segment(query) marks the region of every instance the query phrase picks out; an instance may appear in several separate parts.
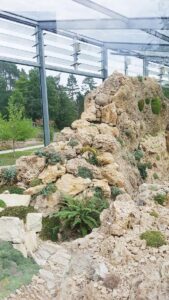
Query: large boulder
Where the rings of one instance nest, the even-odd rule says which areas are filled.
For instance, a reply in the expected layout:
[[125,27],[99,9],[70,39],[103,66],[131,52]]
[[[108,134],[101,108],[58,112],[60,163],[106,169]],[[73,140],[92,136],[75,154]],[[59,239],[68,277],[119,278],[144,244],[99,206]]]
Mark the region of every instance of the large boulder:
[[122,173],[118,170],[119,168],[117,164],[115,163],[111,163],[113,164],[108,164],[102,167],[101,170],[103,177],[109,181],[107,182],[111,185],[114,185],[120,187],[125,187],[125,179]]
[[115,103],[112,103],[107,105],[102,108],[101,109],[101,120],[104,124],[104,122],[109,124],[112,125],[116,125],[117,121],[117,115]]
[[118,149],[118,144],[116,138],[110,135],[106,134],[99,134],[95,136],[93,142],[93,146],[97,149],[102,149],[103,151],[114,152]]
[[78,171],[79,167],[84,167],[90,170],[91,171],[94,178],[101,179],[102,177],[100,169],[93,165],[89,163],[83,158],[74,158],[76,159],[72,159],[67,162],[66,167],[67,172],[72,174],[74,175],[78,175]]
[[88,188],[91,182],[92,181],[88,178],[85,179],[81,177],[76,177],[71,174],[66,174],[62,176],[56,183],[57,188],[64,193],[68,194],[72,196],[74,196],[82,192],[87,188]]
[[12,194],[0,194],[0,199],[4,201],[7,207],[20,206],[28,206],[30,204],[31,196],[29,195]]
[[46,184],[49,183],[54,182],[60,177],[64,174],[65,174],[66,170],[65,167],[59,164],[55,164],[57,165],[50,165],[40,173],[38,178],[42,180],[42,182]]
[[18,181],[22,181],[26,183],[29,183],[32,179],[37,177],[44,168],[45,166],[45,158],[43,157],[39,157],[35,155],[30,155],[32,156],[23,156],[16,160],[17,176]]
[[6,241],[12,242],[13,243],[20,244],[24,243],[25,239],[25,234],[24,225],[23,221],[16,217],[1,217],[0,220],[0,239]]

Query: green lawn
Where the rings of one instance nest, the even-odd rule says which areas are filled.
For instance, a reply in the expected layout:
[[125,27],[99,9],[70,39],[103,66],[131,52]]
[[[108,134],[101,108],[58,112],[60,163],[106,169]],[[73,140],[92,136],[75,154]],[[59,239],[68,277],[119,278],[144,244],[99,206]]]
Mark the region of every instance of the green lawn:
[[38,149],[40,148],[35,148],[31,150],[19,151],[15,152],[15,156],[14,158],[13,153],[0,154],[0,166],[4,166],[13,165],[15,164],[16,160],[17,159],[22,156],[27,156],[33,154],[34,154],[34,152]]

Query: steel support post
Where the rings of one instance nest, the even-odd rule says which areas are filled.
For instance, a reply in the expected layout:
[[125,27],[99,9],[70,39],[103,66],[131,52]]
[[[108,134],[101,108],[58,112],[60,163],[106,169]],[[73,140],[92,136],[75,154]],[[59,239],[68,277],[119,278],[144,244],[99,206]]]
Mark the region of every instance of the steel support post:
[[148,75],[148,61],[146,57],[144,57],[143,60],[143,76],[147,77]]
[[43,112],[43,119],[44,137],[44,143],[46,147],[50,142],[50,135],[49,120],[48,101],[47,90],[46,75],[45,64],[44,45],[43,32],[38,26],[37,31],[37,45],[39,66],[40,80],[41,95]]
[[128,60],[127,56],[124,56],[124,72],[125,76],[128,76]]
[[106,47],[104,45],[102,48],[102,74],[103,82],[108,76],[108,51]]

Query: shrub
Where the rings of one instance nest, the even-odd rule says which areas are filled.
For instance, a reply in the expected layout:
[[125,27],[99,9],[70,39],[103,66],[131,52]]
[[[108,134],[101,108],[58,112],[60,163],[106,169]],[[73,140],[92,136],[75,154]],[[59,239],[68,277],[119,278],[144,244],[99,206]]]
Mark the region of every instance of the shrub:
[[2,171],[2,177],[5,181],[6,182],[11,184],[11,183],[15,182],[17,178],[15,177],[17,176],[16,167],[10,167],[8,168],[4,168]]
[[137,78],[139,82],[143,82],[143,76],[139,75],[138,74]]
[[33,181],[32,179],[29,185],[30,187],[34,187],[38,185],[42,184],[42,180],[38,178],[34,178]]
[[88,146],[83,147],[81,148],[81,152],[82,154],[86,152],[90,152],[96,155],[98,154],[96,149],[92,147]]
[[44,240],[50,240],[54,242],[58,240],[58,236],[60,225],[61,227],[60,223],[59,218],[54,216],[46,216],[48,217],[43,217],[42,222],[42,229],[40,233],[40,238]]
[[158,154],[156,157],[157,162],[158,161],[160,161],[160,156]]
[[160,114],[161,110],[161,100],[159,98],[155,98],[151,100],[151,105],[152,113],[158,115]]
[[8,190],[10,194],[23,194],[24,190],[24,189],[19,187],[15,185],[5,185],[0,188],[0,193],[2,193],[7,190]]
[[62,158],[60,153],[54,153],[50,152],[46,154],[46,163],[52,165],[54,165],[60,162],[62,162]]
[[142,239],[146,240],[146,242],[147,246],[154,247],[159,248],[157,247],[161,247],[161,246],[166,244],[165,238],[161,232],[159,231],[147,231],[143,233],[142,233],[140,237]]
[[159,177],[157,173],[153,173],[153,178],[155,179],[159,179]]
[[78,174],[77,175],[83,178],[88,178],[93,179],[93,174],[91,170],[85,167],[83,167],[79,166],[78,169]]
[[40,157],[46,156],[46,154],[47,152],[42,149],[37,150],[35,151],[35,155],[39,156]]
[[100,224],[100,214],[102,210],[108,207],[108,204],[106,200],[102,198],[99,198],[95,196],[93,198],[89,199],[76,199],[69,196],[64,196],[64,198],[62,202],[60,207],[60,211],[56,212],[54,216],[59,219],[60,224],[60,228],[59,230],[63,235],[66,238],[71,237],[75,237],[84,236],[92,231],[92,229],[99,226]]
[[71,138],[69,142],[68,141],[68,145],[72,147],[72,148],[78,145],[79,143],[77,139]]
[[114,199],[116,199],[117,196],[121,194],[123,194],[123,192],[120,188],[116,186],[112,186],[111,189],[111,197]]
[[154,201],[161,205],[164,205],[167,199],[166,194],[158,194],[154,196]]
[[140,159],[143,158],[144,154],[142,150],[137,149],[137,150],[134,151],[134,156],[137,161],[138,161],[142,160]]
[[5,208],[6,207],[6,203],[2,200],[0,198],[0,208]]
[[0,213],[0,217],[5,216],[17,217],[21,219],[25,222],[26,221],[26,217],[28,213],[36,212],[37,211],[33,208],[35,207],[30,206],[26,207],[27,206],[14,206],[12,207],[7,207],[1,212]]
[[140,112],[142,112],[144,108],[144,104],[145,104],[143,99],[141,100],[139,100],[138,103],[138,107]]
[[138,169],[140,173],[140,175],[142,179],[146,179],[147,177],[147,169],[146,171],[147,167],[147,164],[143,163],[138,163],[137,167],[138,165]]
[[47,197],[48,196],[57,191],[55,190],[57,189],[55,185],[56,184],[50,183],[48,185],[41,190],[40,194]]
[[10,294],[14,292],[22,286],[27,285],[31,282],[33,275],[38,273],[39,269],[38,265],[30,258],[25,258],[18,250],[14,249],[11,243],[3,241],[0,241],[0,299],[2,299],[6,298]]
[[146,163],[148,169],[152,169],[152,163],[150,161]]
[[148,106],[150,104],[150,100],[151,99],[147,98],[146,97],[145,102]]

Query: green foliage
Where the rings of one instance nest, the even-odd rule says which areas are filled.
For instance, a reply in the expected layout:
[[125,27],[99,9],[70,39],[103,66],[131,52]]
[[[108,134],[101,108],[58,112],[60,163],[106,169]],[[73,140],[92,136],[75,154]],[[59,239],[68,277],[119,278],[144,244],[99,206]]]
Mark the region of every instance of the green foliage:
[[137,149],[137,150],[134,151],[134,156],[137,161],[138,161],[142,160],[140,159],[143,158],[144,154],[142,150]]
[[137,79],[140,81],[138,82],[143,82],[143,76],[139,75],[138,74]]
[[57,189],[55,184],[52,183],[48,183],[50,184],[46,184],[48,185],[41,190],[40,194],[46,197],[52,194],[53,193],[55,193]]
[[14,249],[11,243],[3,241],[0,241],[0,299],[4,299],[6,297],[10,295],[8,294],[14,293],[17,288],[18,290],[21,286],[26,285],[28,285],[31,281],[33,275],[38,273],[39,269],[38,265],[30,258],[25,258],[18,250]]
[[161,102],[162,101],[158,98],[155,98],[151,100],[151,105],[152,113],[158,115],[160,114],[162,105]]
[[27,139],[35,137],[37,133],[37,129],[32,126],[32,121],[24,117],[24,107],[20,105],[20,106],[15,105],[12,101],[12,98],[9,102],[8,107],[9,116],[9,120],[7,120],[3,119],[0,115],[0,140],[12,140],[13,144],[13,152],[15,149],[15,142],[18,141],[24,141]]
[[78,174],[77,175],[83,178],[88,178],[93,179],[93,174],[91,170],[85,167],[83,167],[79,166],[78,169]]
[[158,216],[159,216],[157,212],[153,210],[153,211],[150,212],[150,215],[156,218],[158,218]]
[[68,143],[68,145],[72,147],[72,148],[78,145],[79,143],[77,139],[71,138]]
[[15,185],[4,185],[0,187],[0,194],[7,190],[7,192],[8,190],[10,194],[23,194],[24,190],[24,189],[19,187]]
[[38,178],[35,178],[31,180],[29,184],[30,187],[34,187],[38,185],[42,184],[42,180]]
[[7,207],[1,212],[0,213],[0,217],[5,216],[17,217],[21,219],[25,222],[26,221],[26,217],[28,213],[36,212],[37,211],[33,208],[35,207],[30,206],[26,207],[27,206],[14,206],[12,207]]
[[116,137],[116,139],[120,144],[122,148],[124,146],[124,142],[121,137]]
[[157,173],[153,173],[153,178],[155,179],[159,179],[159,177]]
[[98,155],[97,150],[94,148],[89,146],[85,146],[81,148],[81,152],[82,154],[86,152],[90,152],[96,155]]
[[124,132],[127,137],[131,139],[132,139],[133,135],[132,134],[132,130],[128,128],[129,129],[125,129]]
[[90,164],[94,165],[99,166],[99,162],[96,154],[92,153],[90,155],[89,153],[89,158],[87,160]]
[[146,163],[148,169],[152,169],[152,164],[149,160],[149,162],[146,162]]
[[63,236],[68,238],[69,237],[74,237],[84,236],[92,231],[92,229],[99,226],[100,224],[100,219],[99,217],[102,210],[108,207],[108,204],[106,200],[102,198],[99,198],[95,196],[93,198],[89,199],[76,199],[69,196],[64,196],[63,203],[62,201],[61,206],[60,211],[59,211],[53,215],[58,218],[60,223],[60,227],[59,232],[63,233]]
[[166,194],[158,194],[154,196],[154,201],[161,205],[164,205],[167,199]]
[[148,106],[150,104],[150,100],[151,99],[147,98],[146,97],[145,102]]
[[45,156],[46,158],[46,154],[47,152],[42,149],[39,149],[35,151],[35,155],[39,156],[40,157],[41,157]]
[[157,162],[158,161],[160,161],[160,156],[158,154],[156,157]]
[[161,232],[159,231],[147,231],[143,233],[140,236],[140,238],[146,240],[146,242],[147,246],[154,247],[158,248],[161,247],[161,246],[166,244],[165,238]]
[[138,103],[138,107],[140,112],[142,112],[144,108],[144,105],[145,103],[143,99],[141,100],[139,100]]
[[111,196],[115,201],[115,199],[118,195],[123,194],[123,192],[120,188],[116,186],[112,186],[111,189]]
[[0,208],[5,208],[6,207],[6,203],[2,200],[0,198]]
[[16,179],[17,174],[16,167],[8,167],[10,168],[6,168],[2,169],[2,177],[5,181],[7,183],[11,184],[16,181],[17,177]]
[[61,162],[62,164],[63,160],[60,153],[54,152],[47,152],[42,149],[38,150],[35,152],[35,156],[36,155],[40,157],[45,157],[46,159],[46,164],[53,165],[54,165],[60,162]]
[[140,175],[142,179],[146,179],[147,177],[147,169],[146,171],[147,167],[147,164],[143,163],[138,163],[138,165],[137,166],[140,173]]

